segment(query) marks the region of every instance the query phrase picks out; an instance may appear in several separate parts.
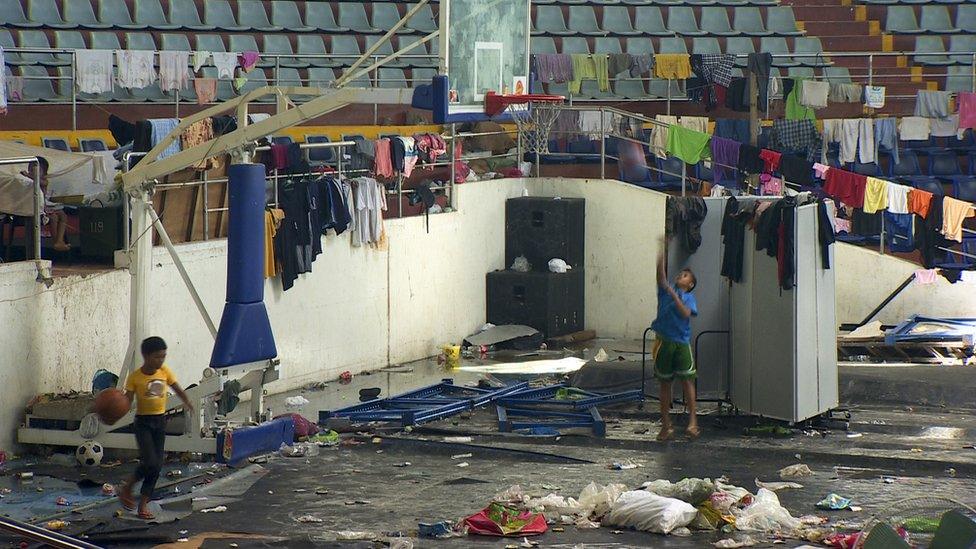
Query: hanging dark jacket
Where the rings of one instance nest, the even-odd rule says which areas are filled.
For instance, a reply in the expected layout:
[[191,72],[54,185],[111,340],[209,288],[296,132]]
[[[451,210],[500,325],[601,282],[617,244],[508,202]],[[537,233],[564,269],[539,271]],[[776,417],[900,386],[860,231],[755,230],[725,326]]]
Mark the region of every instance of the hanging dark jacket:
[[677,197],[669,196],[666,206],[666,217],[665,224],[666,234],[670,236],[678,236],[687,252],[694,253],[698,249],[702,242],[701,227],[707,213],[707,207],[703,198],[695,196]]

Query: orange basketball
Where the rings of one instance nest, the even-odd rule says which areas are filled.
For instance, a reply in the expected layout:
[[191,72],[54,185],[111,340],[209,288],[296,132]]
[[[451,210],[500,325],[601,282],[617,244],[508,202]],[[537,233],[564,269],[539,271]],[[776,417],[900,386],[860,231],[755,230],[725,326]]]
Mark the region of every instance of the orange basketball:
[[113,425],[127,413],[131,406],[130,402],[122,391],[115,388],[107,388],[98,393],[95,399],[94,407],[94,411],[102,422],[109,425]]

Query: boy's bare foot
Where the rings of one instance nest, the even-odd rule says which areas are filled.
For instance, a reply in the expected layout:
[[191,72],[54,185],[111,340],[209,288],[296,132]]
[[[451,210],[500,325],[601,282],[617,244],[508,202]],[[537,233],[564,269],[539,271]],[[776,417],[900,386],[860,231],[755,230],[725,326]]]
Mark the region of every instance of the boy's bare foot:
[[61,252],[69,251],[71,248],[70,244],[64,243],[54,243],[53,246],[54,250]]
[[700,436],[701,432],[699,426],[689,426],[686,430],[686,434],[691,440],[695,440]]
[[674,435],[674,429],[670,426],[662,426],[661,430],[657,436],[657,441],[664,441],[671,440]]
[[140,508],[138,515],[140,519],[147,520],[153,520],[157,517],[147,508]]
[[131,486],[126,483],[118,492],[118,496],[123,508],[130,511],[135,510],[136,506],[134,499],[131,492]]

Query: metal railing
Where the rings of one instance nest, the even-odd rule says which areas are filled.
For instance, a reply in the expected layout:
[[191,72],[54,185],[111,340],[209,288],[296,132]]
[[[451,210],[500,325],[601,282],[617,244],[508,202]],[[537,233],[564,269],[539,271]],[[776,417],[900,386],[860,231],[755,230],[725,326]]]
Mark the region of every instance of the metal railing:
[[[35,169],[34,173],[32,193],[33,197],[32,251],[32,257],[27,259],[37,260],[41,260],[41,218],[43,211],[44,197],[41,187],[40,169]],[[0,159],[0,166],[37,163],[39,158],[35,156],[33,157],[20,157]]]

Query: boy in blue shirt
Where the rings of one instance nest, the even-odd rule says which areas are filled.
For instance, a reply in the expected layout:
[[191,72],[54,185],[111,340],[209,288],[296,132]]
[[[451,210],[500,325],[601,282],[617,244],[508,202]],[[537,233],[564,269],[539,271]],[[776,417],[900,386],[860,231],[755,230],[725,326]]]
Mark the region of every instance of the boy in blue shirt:
[[681,270],[675,278],[673,286],[669,284],[666,272],[666,241],[662,239],[657,265],[658,302],[657,315],[651,326],[657,336],[652,352],[654,360],[654,373],[660,384],[660,406],[662,427],[657,439],[661,441],[672,439],[674,432],[669,412],[672,400],[672,383],[676,378],[682,382],[684,397],[690,417],[686,433],[692,440],[700,435],[696,417],[695,382],[696,372],[690,344],[690,318],[697,315],[697,304],[693,292],[697,281],[693,272],[687,268]]

